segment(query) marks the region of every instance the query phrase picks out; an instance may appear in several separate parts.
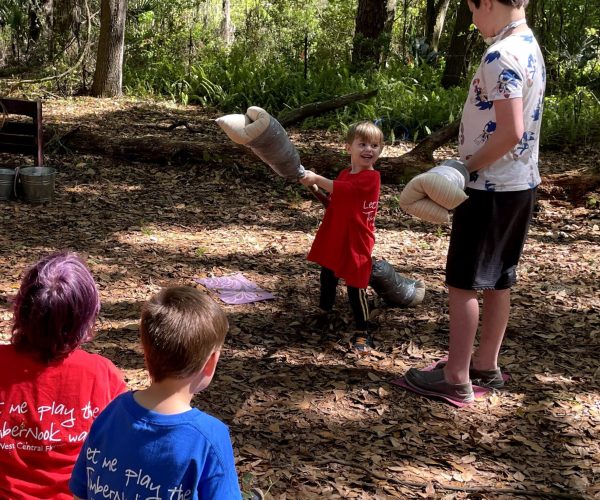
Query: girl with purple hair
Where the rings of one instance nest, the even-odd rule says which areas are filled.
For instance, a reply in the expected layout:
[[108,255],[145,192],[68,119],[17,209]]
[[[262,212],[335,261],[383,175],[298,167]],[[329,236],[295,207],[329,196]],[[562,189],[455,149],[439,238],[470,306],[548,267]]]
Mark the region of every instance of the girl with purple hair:
[[81,259],[74,254],[64,252],[45,257],[26,272],[14,302],[11,344],[0,346],[0,498],[23,499],[71,499],[68,484],[72,469],[84,440],[95,417],[115,397],[127,389],[120,371],[107,358],[81,350],[80,345],[93,337],[93,328],[100,309],[99,295],[92,275]]

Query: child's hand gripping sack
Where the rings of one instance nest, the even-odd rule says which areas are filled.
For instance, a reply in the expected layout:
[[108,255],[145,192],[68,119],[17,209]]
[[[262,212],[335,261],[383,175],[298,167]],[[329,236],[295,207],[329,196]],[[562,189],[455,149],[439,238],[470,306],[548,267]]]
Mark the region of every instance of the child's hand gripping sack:
[[446,160],[439,165],[424,173],[418,175],[409,181],[401,193],[399,201],[401,208],[410,214],[428,222],[439,224],[449,222],[449,211],[455,208],[468,198],[464,190],[469,179],[469,173],[463,162],[456,160]]

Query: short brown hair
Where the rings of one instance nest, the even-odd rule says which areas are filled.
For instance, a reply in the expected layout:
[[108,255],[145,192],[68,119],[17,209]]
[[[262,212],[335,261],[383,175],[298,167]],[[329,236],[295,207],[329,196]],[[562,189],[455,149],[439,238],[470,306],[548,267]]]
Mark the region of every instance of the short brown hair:
[[154,296],[143,306],[141,318],[140,333],[147,369],[153,381],[159,382],[167,378],[182,379],[201,370],[211,353],[222,346],[228,329],[228,321],[225,312],[210,298],[196,289],[189,287],[171,287],[162,290]]
[[351,144],[357,137],[370,142],[376,142],[383,146],[384,137],[383,133],[379,127],[373,123],[368,121],[361,121],[350,126],[346,135],[346,143]]

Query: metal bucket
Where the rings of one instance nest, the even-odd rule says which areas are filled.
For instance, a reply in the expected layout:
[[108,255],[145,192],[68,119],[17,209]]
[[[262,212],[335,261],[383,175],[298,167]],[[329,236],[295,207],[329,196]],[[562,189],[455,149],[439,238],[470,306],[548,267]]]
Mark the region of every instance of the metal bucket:
[[31,203],[42,203],[52,201],[54,192],[56,172],[55,168],[47,167],[26,167],[19,170],[19,175],[22,191],[24,201]]
[[10,200],[14,198],[15,178],[15,170],[6,168],[0,168],[0,200],[5,201]]

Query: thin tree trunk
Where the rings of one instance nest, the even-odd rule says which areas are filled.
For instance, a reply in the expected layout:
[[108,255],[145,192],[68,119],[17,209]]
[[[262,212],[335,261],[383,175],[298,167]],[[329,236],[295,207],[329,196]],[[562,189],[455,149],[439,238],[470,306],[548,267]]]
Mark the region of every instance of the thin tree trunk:
[[54,0],[53,13],[53,21],[52,38],[50,46],[51,56],[54,56],[57,52],[62,50],[74,32],[74,27],[77,20],[78,8],[78,0]]
[[402,57],[403,61],[407,60],[406,44],[407,38],[407,32],[408,10],[408,0],[404,0],[403,5],[403,18],[402,41]]
[[432,50],[437,52],[439,48],[439,42],[444,28],[446,15],[450,4],[450,0],[439,0],[436,7],[436,15],[431,39],[430,46]]
[[427,0],[425,28],[425,41],[431,51],[437,51],[439,46],[439,42],[444,26],[446,14],[449,6],[450,0]]
[[430,46],[433,35],[433,31],[435,23],[435,0],[426,0],[425,17],[424,30],[424,34],[425,42]]
[[222,0],[222,12],[221,33],[221,37],[225,45],[228,46],[233,42],[233,27],[231,22],[230,5],[230,0]]
[[471,14],[468,5],[467,0],[460,0],[460,4],[458,10],[455,24],[450,45],[446,59],[446,64],[442,78],[441,83],[444,88],[460,85],[467,71],[468,61],[467,55],[469,28],[471,23]]
[[397,0],[387,0],[386,5],[386,18],[383,29],[383,34],[384,38],[383,43],[381,59],[381,66],[385,65],[387,58],[389,54],[392,36],[393,28],[394,23],[396,14]]
[[53,0],[35,0],[30,3],[28,15],[29,17],[29,35],[28,39],[34,42],[38,41],[43,33],[46,32],[51,33],[53,22]]

